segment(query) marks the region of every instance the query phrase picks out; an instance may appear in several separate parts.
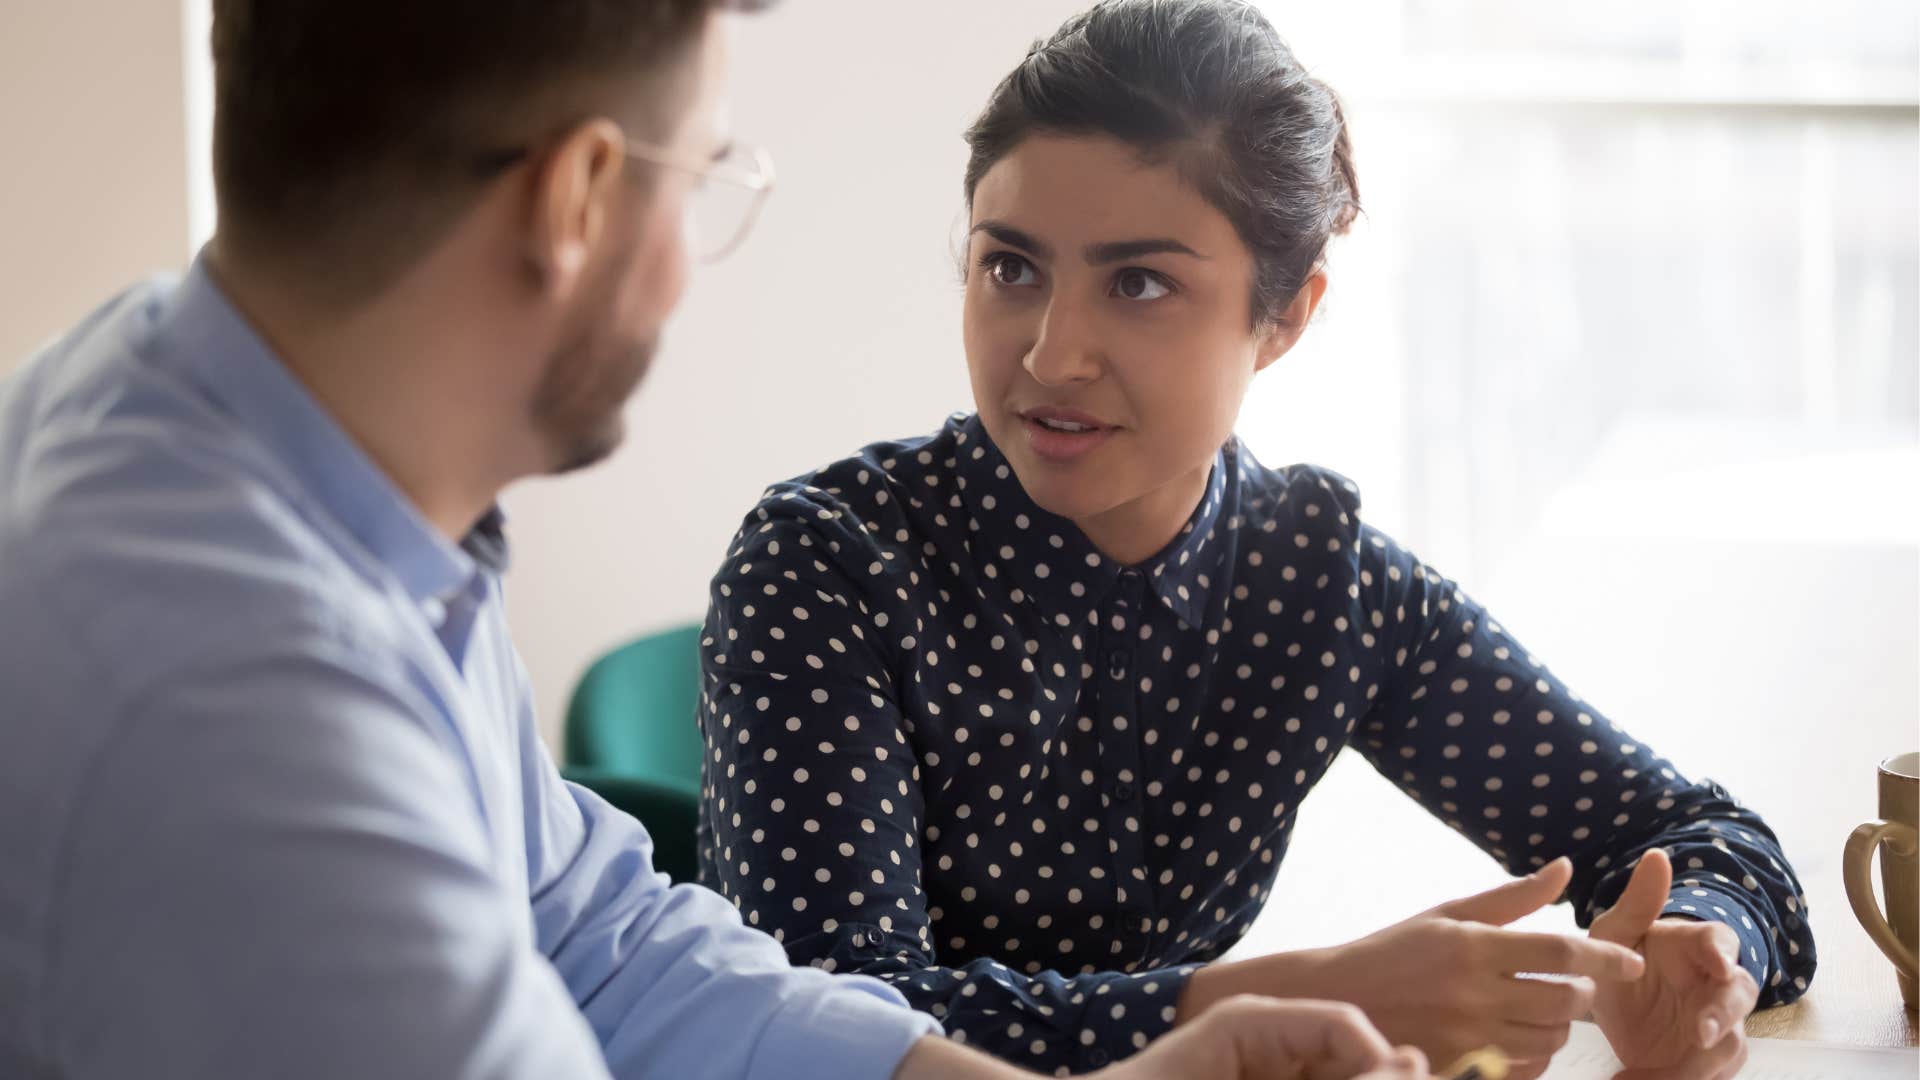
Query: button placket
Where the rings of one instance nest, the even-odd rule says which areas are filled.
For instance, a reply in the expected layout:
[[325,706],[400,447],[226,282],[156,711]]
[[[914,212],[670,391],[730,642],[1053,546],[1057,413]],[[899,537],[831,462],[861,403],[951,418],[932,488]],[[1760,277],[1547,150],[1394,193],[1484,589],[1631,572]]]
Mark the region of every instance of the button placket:
[[1100,650],[1106,657],[1108,678],[1100,681],[1095,722],[1101,749],[1106,830],[1111,852],[1110,872],[1116,889],[1125,893],[1125,900],[1117,905],[1114,925],[1129,940],[1129,955],[1143,958],[1150,939],[1134,930],[1152,909],[1151,888],[1137,880],[1132,871],[1147,864],[1144,838],[1146,831],[1134,782],[1141,774],[1140,722],[1133,650],[1148,584],[1138,570],[1123,569],[1102,614]]

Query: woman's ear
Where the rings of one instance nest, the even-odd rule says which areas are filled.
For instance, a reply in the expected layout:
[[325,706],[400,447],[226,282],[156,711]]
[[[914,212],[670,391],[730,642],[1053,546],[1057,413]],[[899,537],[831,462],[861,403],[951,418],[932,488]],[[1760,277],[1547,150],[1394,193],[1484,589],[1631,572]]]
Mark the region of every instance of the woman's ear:
[[1284,312],[1261,330],[1256,346],[1256,372],[1265,370],[1294,346],[1304,332],[1326,291],[1328,280],[1325,269],[1317,269],[1297,290]]
[[595,247],[602,242],[617,193],[617,185],[626,165],[624,136],[618,125],[603,117],[579,123],[549,148],[533,172],[527,255],[544,289],[552,295],[564,295],[572,290]]

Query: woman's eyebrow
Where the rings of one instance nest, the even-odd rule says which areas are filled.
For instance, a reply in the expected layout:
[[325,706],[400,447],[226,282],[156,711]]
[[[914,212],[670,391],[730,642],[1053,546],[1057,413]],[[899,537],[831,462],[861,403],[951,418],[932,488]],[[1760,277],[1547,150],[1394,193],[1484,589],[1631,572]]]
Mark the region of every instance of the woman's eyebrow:
[[[1177,254],[1199,259],[1209,258],[1179,240],[1162,237],[1103,242],[1089,245],[1083,249],[1083,257],[1090,265],[1104,265],[1152,254]],[[996,219],[984,219],[973,226],[968,233],[986,233],[998,242],[1041,258],[1050,258],[1053,252],[1050,246],[1016,227]]]
[[1148,238],[1098,243],[1087,246],[1083,251],[1083,256],[1089,264],[1098,265],[1120,262],[1150,254],[1178,254],[1200,259],[1209,258],[1179,241],[1171,238]]
[[969,231],[969,235],[984,232],[999,242],[1006,245],[1043,258],[1050,258],[1053,252],[1049,246],[1024,232],[1002,221],[991,219],[985,219],[975,224]]

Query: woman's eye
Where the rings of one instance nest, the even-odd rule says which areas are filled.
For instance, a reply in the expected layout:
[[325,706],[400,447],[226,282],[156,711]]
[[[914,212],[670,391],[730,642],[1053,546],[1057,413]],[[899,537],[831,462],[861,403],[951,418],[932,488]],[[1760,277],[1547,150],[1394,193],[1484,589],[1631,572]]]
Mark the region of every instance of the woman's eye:
[[1027,260],[1019,256],[1004,252],[990,254],[982,261],[994,283],[1005,286],[1023,286],[1035,284],[1036,275],[1032,266]]
[[1128,300],[1143,301],[1155,300],[1170,294],[1173,290],[1163,276],[1152,271],[1139,268],[1128,268],[1118,273],[1114,280],[1112,294]]

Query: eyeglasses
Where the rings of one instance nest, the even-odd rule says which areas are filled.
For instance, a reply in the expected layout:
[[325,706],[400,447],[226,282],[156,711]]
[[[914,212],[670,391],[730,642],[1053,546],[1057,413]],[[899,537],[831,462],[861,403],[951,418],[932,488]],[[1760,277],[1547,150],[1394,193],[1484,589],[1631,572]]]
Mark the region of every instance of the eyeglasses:
[[711,161],[697,162],[645,144],[629,144],[625,155],[634,160],[690,174],[696,178],[688,197],[687,212],[695,256],[705,263],[718,262],[738,249],[750,232],[775,184],[775,172],[771,156],[762,148],[733,142]]
[[[635,161],[688,174],[696,178],[687,197],[686,216],[695,257],[705,263],[718,262],[739,248],[752,228],[775,184],[775,172],[771,157],[763,148],[733,142],[709,161],[698,161],[656,146],[629,142],[624,155]],[[490,154],[475,162],[483,176],[495,173],[528,158],[532,152],[524,148]]]

